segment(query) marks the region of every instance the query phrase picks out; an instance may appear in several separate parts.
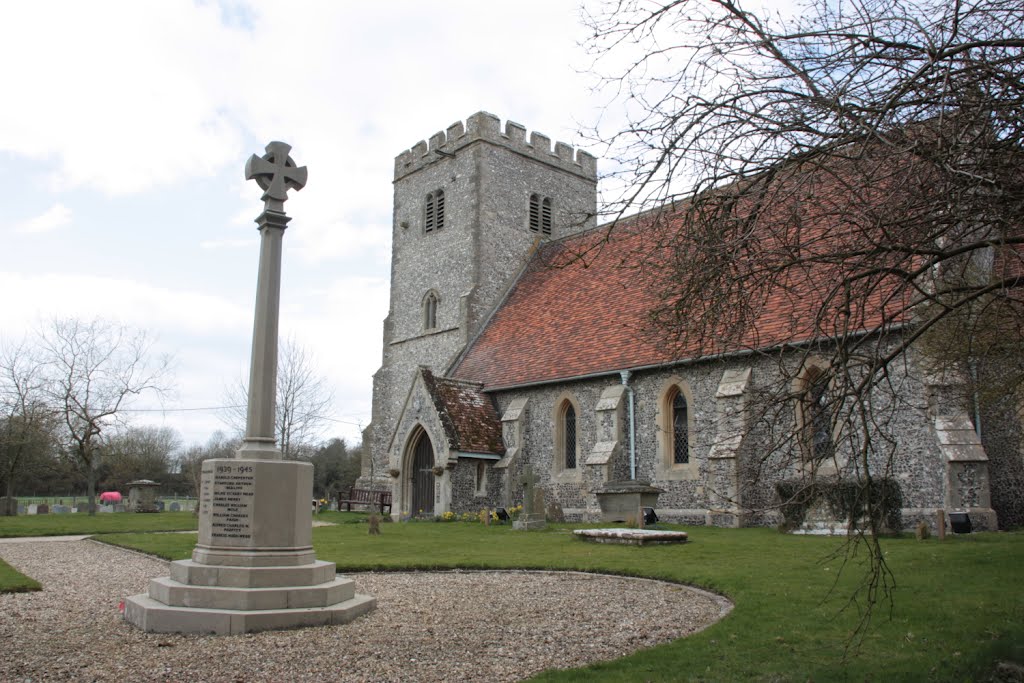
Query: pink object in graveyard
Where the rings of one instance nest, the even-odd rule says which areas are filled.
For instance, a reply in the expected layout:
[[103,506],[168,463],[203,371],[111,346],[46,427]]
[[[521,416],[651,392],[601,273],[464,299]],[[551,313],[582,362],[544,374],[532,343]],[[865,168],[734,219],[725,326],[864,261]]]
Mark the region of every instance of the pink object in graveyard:
[[115,491],[102,492],[99,497],[101,502],[105,503],[108,502],[117,503],[122,500],[122,496],[119,492]]

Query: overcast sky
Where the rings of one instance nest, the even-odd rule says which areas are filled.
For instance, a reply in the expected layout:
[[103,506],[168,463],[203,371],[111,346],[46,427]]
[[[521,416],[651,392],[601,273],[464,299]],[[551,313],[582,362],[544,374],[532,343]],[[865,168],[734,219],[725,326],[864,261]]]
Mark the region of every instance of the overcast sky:
[[327,434],[355,442],[370,418],[372,373],[380,366],[382,325],[388,303],[393,158],[402,150],[481,109],[576,145],[576,128],[595,121],[598,101],[590,94],[575,0],[325,2],[224,2],[177,0],[110,2],[4,2],[5,38],[1,41],[0,176],[5,213],[0,229],[0,336],[14,340],[56,316],[104,317],[151,331],[175,359],[177,393],[164,403],[165,412],[134,413],[133,422],[174,426],[188,443],[201,442],[222,425],[211,408],[222,404],[224,386],[247,374],[258,248],[254,219],[262,209],[259,187],[243,180],[243,162],[273,139],[289,142],[296,163],[309,167],[309,184],[285,204],[292,221],[285,235],[281,330],[311,351],[336,392],[335,422]]

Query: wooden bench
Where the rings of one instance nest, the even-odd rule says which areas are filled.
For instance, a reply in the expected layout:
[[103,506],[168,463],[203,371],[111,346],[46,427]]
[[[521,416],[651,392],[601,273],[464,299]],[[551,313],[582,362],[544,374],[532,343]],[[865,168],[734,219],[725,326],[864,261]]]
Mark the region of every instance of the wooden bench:
[[392,494],[388,491],[382,491],[363,489],[352,487],[349,491],[347,497],[339,496],[338,505],[340,511],[343,504],[346,511],[351,511],[352,504],[359,505],[363,505],[369,507],[376,507],[383,514],[385,514],[385,507],[387,515],[391,513],[392,501]]

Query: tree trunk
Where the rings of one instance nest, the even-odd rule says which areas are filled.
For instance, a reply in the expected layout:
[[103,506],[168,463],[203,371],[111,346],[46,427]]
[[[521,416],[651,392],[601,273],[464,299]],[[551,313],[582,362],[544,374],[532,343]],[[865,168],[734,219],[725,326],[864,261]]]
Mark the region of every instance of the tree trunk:
[[94,463],[91,458],[88,458],[86,462],[87,491],[89,515],[96,515],[95,496],[95,483],[96,476],[95,474]]

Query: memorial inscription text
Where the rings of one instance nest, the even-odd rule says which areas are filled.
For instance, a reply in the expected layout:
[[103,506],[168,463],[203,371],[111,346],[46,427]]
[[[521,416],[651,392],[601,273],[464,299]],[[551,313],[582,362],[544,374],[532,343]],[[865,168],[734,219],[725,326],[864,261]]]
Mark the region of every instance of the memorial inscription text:
[[254,509],[253,505],[255,485],[254,467],[250,464],[221,462],[207,463],[203,470],[200,502],[201,514],[209,516],[211,539],[245,541],[251,538]]

